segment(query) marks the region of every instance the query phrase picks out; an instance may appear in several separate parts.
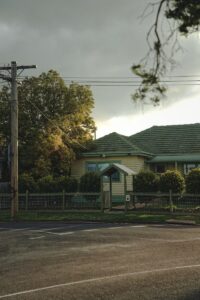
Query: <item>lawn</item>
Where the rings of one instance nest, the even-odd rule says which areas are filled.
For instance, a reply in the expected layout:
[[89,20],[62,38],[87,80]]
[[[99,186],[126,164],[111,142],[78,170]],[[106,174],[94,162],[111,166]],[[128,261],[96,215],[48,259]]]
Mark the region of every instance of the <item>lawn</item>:
[[[161,214],[136,213],[130,212],[126,213],[122,212],[106,212],[104,213],[95,211],[91,212],[85,211],[71,211],[66,212],[19,212],[16,217],[14,221],[64,221],[97,222],[103,222],[126,223],[164,223],[170,219],[176,220],[195,221],[196,224],[200,224],[200,216],[189,215]],[[11,220],[9,212],[0,212],[0,221],[7,221]]]

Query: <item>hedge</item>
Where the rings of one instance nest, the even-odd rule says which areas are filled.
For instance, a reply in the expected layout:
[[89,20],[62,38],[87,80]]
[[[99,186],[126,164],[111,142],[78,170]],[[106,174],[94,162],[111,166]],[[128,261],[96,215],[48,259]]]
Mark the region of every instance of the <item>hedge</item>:
[[167,171],[161,175],[160,180],[160,191],[163,192],[169,192],[169,190],[170,190],[175,193],[180,193],[184,190],[185,186],[185,181],[182,175],[177,171],[176,170],[172,171],[169,170]]
[[200,194],[200,169],[194,169],[192,170],[191,170],[189,174],[186,177],[186,192],[189,193],[196,194]]
[[158,176],[154,173],[150,171],[142,171],[133,177],[133,191],[136,192],[154,192],[158,191],[159,180]]

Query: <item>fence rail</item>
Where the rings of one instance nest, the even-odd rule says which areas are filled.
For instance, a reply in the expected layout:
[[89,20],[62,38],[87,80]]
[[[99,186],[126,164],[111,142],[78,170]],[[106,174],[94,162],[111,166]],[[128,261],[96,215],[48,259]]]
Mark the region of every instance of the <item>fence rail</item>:
[[131,197],[131,200],[128,206],[130,208],[129,209],[141,211],[155,211],[164,212],[164,211],[173,213],[174,212],[181,213],[196,214],[200,214],[200,194],[174,194],[171,192],[167,193],[130,193]]
[[[186,213],[189,214],[200,214],[200,194],[174,194],[170,192],[168,193],[136,193],[130,192],[130,201],[126,202],[122,202],[112,206],[112,209],[125,209],[125,211],[156,212]],[[26,211],[36,210],[34,211],[53,210],[57,211],[61,210],[82,209],[93,209],[97,210],[101,209],[101,193],[67,193],[64,191],[60,193],[30,193],[28,192],[19,194],[19,210]],[[11,207],[11,194],[5,193],[0,193],[0,211],[5,210],[9,210]]]
[[[29,192],[19,194],[19,210],[38,210],[36,211],[43,210],[59,210],[82,209],[100,209],[101,205],[100,200],[100,193],[67,193],[63,191],[62,193],[27,193]],[[7,210],[11,208],[11,194],[0,193],[0,210]]]

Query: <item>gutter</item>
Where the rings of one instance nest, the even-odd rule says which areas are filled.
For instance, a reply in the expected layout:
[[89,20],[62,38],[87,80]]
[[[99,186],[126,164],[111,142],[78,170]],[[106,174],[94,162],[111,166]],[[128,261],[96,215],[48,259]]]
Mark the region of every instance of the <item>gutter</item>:
[[125,152],[126,153],[122,152],[117,152],[117,151],[115,152],[106,152],[102,153],[104,152],[88,153],[83,153],[82,152],[81,157],[103,157],[103,158],[107,157],[124,156],[139,156],[153,158],[153,155],[149,153],[143,152],[127,152],[129,153]]

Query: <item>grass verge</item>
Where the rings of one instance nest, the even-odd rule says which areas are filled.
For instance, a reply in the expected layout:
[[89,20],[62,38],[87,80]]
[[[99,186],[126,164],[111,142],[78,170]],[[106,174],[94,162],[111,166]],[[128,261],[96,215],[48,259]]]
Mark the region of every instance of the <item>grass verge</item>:
[[[120,213],[112,212],[106,213],[98,212],[78,211],[74,212],[74,211],[68,212],[19,212],[15,219],[17,221],[72,221],[79,222],[77,221],[84,222],[101,222],[130,223],[164,223],[168,220],[173,218],[175,220],[193,220],[196,224],[200,224],[200,216],[184,215],[159,214],[137,213],[130,212],[126,214],[122,212]],[[0,221],[4,222],[11,220],[9,212],[0,212]]]

